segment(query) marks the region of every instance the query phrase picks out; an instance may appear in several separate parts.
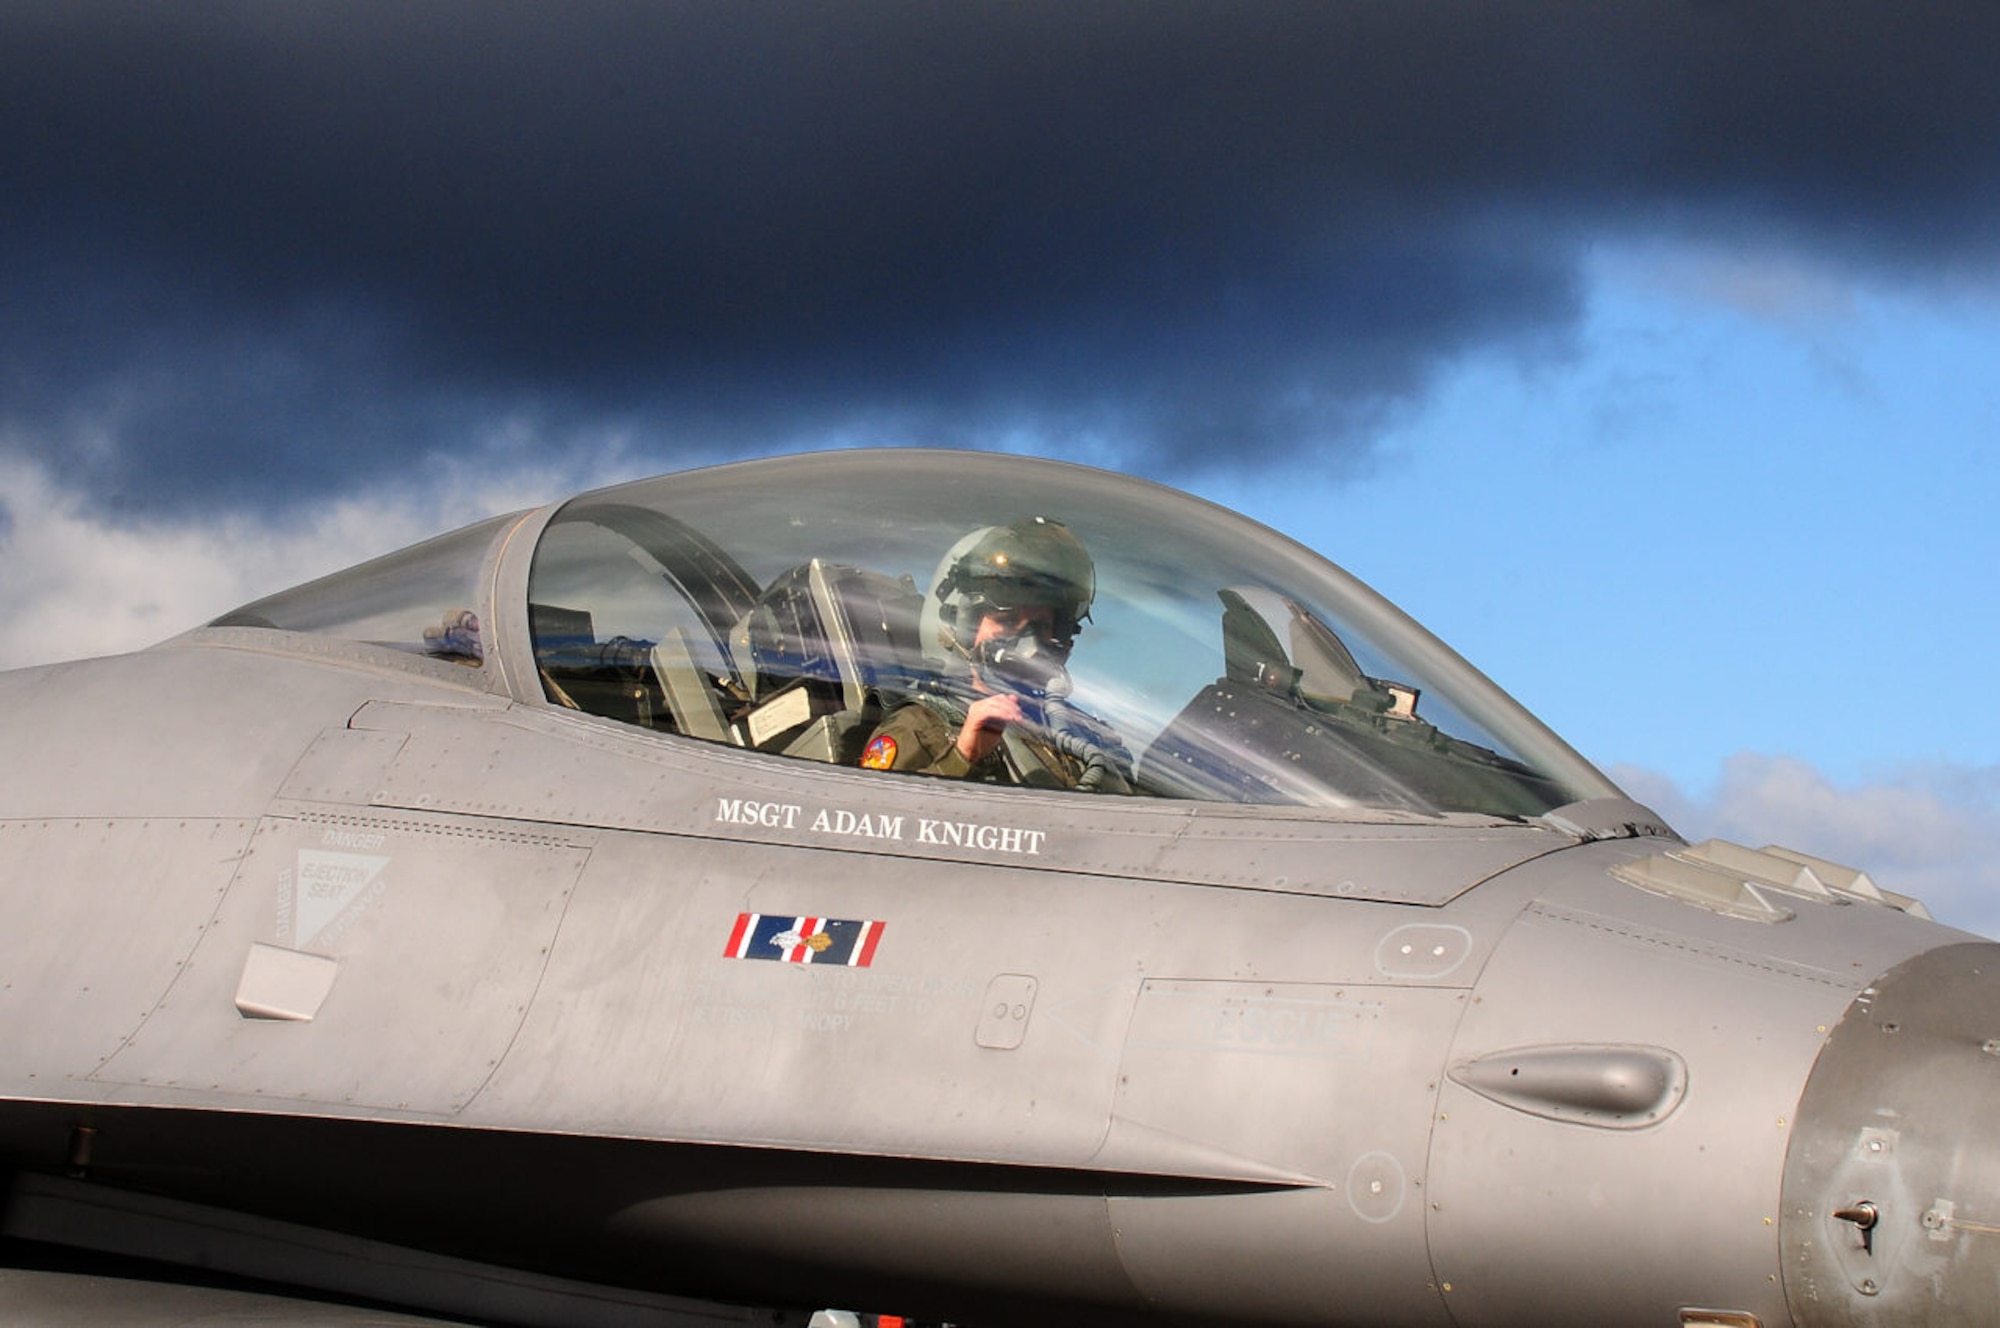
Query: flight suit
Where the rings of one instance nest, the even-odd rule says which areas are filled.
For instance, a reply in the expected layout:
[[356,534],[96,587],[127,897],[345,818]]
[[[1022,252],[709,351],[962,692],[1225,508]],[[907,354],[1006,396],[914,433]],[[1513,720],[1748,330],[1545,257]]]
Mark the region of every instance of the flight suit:
[[[1098,724],[1076,725],[1077,731],[1096,730],[1088,743],[1074,733],[1065,739],[1063,730],[1047,733],[1021,725],[1008,726],[992,751],[975,763],[968,761],[955,745],[968,709],[953,697],[922,696],[893,709],[871,735],[860,762],[862,767],[1033,787],[1129,793],[1130,758],[1116,741]],[[1073,707],[1050,705],[1051,720],[1066,714],[1082,717]]]
[[929,696],[905,702],[890,711],[874,731],[864,749],[860,764],[866,768],[1005,782],[1006,772],[998,747],[976,764],[967,760],[956,748],[956,738],[965,721],[967,708],[951,698]]

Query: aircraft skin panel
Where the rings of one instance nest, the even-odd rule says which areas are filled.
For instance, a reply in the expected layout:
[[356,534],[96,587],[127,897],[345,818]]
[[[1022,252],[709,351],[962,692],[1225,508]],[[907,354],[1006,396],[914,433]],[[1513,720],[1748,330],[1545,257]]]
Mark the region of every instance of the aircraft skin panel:
[[[240,862],[222,907],[158,1008],[94,1077],[107,1084],[160,1085],[223,1096],[452,1115],[472,1099],[507,1049],[534,992],[586,853],[559,837],[525,834],[516,826],[380,813],[368,816],[273,816],[263,819]],[[306,1019],[252,1018],[256,992],[245,988],[253,946],[330,960],[330,990]]]
[[[1368,1325],[1393,1324],[1424,1328],[1451,1328],[1455,1321],[1431,1276],[1420,1233],[1424,1223],[1421,1175],[1403,1175],[1376,1152],[1357,1156],[1354,1181],[1361,1204],[1374,1206],[1367,1219],[1355,1213],[1355,1199],[1335,1187],[1263,1194],[1113,1199],[1109,1212],[1120,1233],[1121,1260],[1148,1303],[1173,1305],[1183,1314],[1243,1323]],[[1392,1201],[1397,1211],[1382,1217]]]
[[1574,842],[1553,830],[1518,823],[1368,820],[1329,822],[1275,810],[1100,798],[1082,818],[1072,797],[1016,789],[996,800],[991,791],[919,776],[856,776],[804,761],[783,766],[722,746],[660,741],[560,712],[486,714],[458,707],[371,705],[353,719],[356,727],[409,735],[383,777],[375,804],[611,828],[663,831],[747,844],[793,845],[896,855],[936,863],[983,863],[1402,903],[1440,904],[1502,870]]
[[7,1054],[0,1059],[0,1092],[27,1097],[65,1094],[116,1054],[167,991],[219,908],[236,862],[252,835],[252,820],[177,818],[62,818],[0,821],[0,898],[5,898],[6,924],[0,927],[0,1028],[4,1028]]
[[477,695],[449,685],[456,673],[430,680],[420,674],[346,668],[306,655],[168,645],[135,654],[0,674],[0,798],[7,819],[103,815],[110,808],[126,818],[256,818],[300,754],[324,726],[339,723],[371,697],[475,699]]
[[[1256,1146],[1232,1133],[1210,1134],[1242,1106],[1228,1097],[1193,1116],[1195,1098],[1174,1095],[1120,1060],[1152,1065],[1231,1050],[1245,1103],[1278,1093],[1275,1076],[1290,1075],[1288,1093],[1327,1091],[1330,1072],[1367,1097],[1359,1067],[1396,1055],[1441,1056],[1461,993],[1477,976],[1484,935],[1507,920],[1497,901],[1464,911],[1475,927],[1412,922],[1409,910],[1356,903],[1356,929],[1317,929],[1322,903],[1304,898],[1000,868],[938,870],[883,855],[771,847],[747,873],[740,848],[667,836],[606,836],[594,850],[528,1021],[469,1118],[500,1124],[763,1143],[934,1157],[984,1158],[1312,1184],[1351,1164],[1278,1146],[1288,1115],[1273,1115]],[[867,965],[762,961],[728,955],[731,930],[743,916],[879,921],[881,937]],[[1017,1041],[982,1037],[995,991],[1021,992],[1029,986]],[[1240,985],[1153,979],[1152,973],[1235,973]],[[1108,915],[1134,920],[1114,945],[1094,922]],[[1412,937],[1425,941],[1427,970],[1401,951]],[[1139,1006],[1152,1013],[1142,1030],[1132,1024]]]
[[[1764,1271],[1780,1265],[1777,1191],[1799,1115],[1799,1091],[1834,1028],[1871,977],[1937,938],[1934,925],[1885,910],[1873,928],[1854,928],[1854,909],[1810,908],[1780,927],[1761,926],[1638,893],[1608,914],[1584,867],[1631,857],[1637,844],[1601,844],[1565,855],[1573,869],[1549,880],[1494,949],[1453,1044],[1430,1157],[1430,1243],[1438,1281],[1452,1285],[1451,1310],[1460,1325],[1512,1323],[1514,1308],[1559,1277],[1565,1286],[1566,1323],[1626,1322],[1637,1312],[1669,1317],[1719,1277],[1762,1293],[1738,1305],[1772,1324],[1788,1321],[1783,1289]],[[1484,1058],[1532,1074],[1537,1049],[1668,1049],[1699,1076],[1649,1110],[1623,1121],[1606,1112],[1539,1110],[1477,1087],[1465,1068]],[[1644,1247],[1674,1250],[1677,1257],[1624,1264],[1627,1253]],[[1726,1190],[1714,1184],[1717,1172],[1770,1182]],[[1609,1195],[1644,1193],[1644,1202],[1611,1202]],[[1578,1277],[1579,1256],[1600,1275]]]
[[[897,859],[798,849],[761,849],[759,869],[745,874],[740,849],[673,837],[617,836],[595,852],[527,1027],[472,1114],[481,1120],[546,1122],[565,1128],[937,1157],[985,1156],[1077,1165],[1090,1157],[1106,1131],[1123,1021],[1138,983],[1137,957],[1089,945],[1082,926],[1092,905],[1077,889],[1141,900],[1141,888],[974,869],[926,882]],[[879,940],[865,962],[797,962],[727,949],[745,916],[769,919],[763,934],[803,918],[879,924]],[[978,1045],[985,997],[994,976],[1024,969],[1061,973],[1066,981],[1036,995],[1023,1043],[1006,1050]]]
[[[1726,1013],[1777,991],[1799,1005],[1793,1022],[1814,1029],[1837,1015],[1860,979],[1731,947],[1747,924],[1633,893],[1635,920],[1590,916],[1561,895],[1590,899],[1608,864],[1643,847],[1609,843],[1563,855],[1564,870],[1502,875],[1444,915],[1476,939],[1455,969],[1399,984],[1391,979],[1412,910],[1352,904],[1379,917],[1366,948],[1329,945],[1310,926],[1321,900],[1050,876],[1039,895],[1000,887],[1009,873],[934,885],[935,921],[915,923],[950,972],[976,950],[998,970],[1125,971],[1112,996],[1084,991],[1075,1023],[1034,1022],[1017,1049],[979,1047],[973,1002],[933,993],[903,1054],[894,1035],[877,1029],[865,1057],[842,1058],[825,1029],[754,1027],[703,1047],[663,1015],[659,1051],[595,1042],[576,1021],[587,1014],[609,1029],[638,1002],[675,1000],[669,969],[735,966],[750,992],[815,992],[846,968],[725,958],[720,945],[680,947],[692,910],[646,898],[681,865],[675,837],[623,835],[598,842],[579,891],[603,916],[576,911],[504,1071],[464,1116],[504,1126],[619,1134],[622,1127],[559,1099],[632,1102],[635,1133],[712,1130],[738,1159],[688,1193],[593,1210],[598,1230],[727,1260],[787,1239],[801,1277],[838,1265],[858,1287],[905,1276],[913,1259],[956,1283],[998,1275],[978,1249],[1005,1229],[1009,1202],[986,1193],[969,1207],[935,1190],[810,1185],[811,1168],[760,1167],[747,1143],[794,1143],[830,1157],[925,1151],[991,1156],[990,1118],[954,1138],[936,1132],[953,1110],[991,1098],[999,1116],[1046,1098],[1075,1109],[1049,1130],[1029,1130],[1004,1156],[1048,1162],[1075,1155],[1101,1120],[1110,1134],[1088,1165],[1124,1172],[1245,1177],[1268,1193],[1020,1198],[1017,1207],[1081,1252],[1116,1232],[1117,1268],[1139,1294],[1202,1312],[1262,1304],[1272,1322],[1299,1321],[1343,1282],[1356,1325],[1396,1305],[1402,1322],[1428,1322],[1416,1287],[1450,1284],[1455,1321],[1501,1323],[1543,1283],[1459,1254],[1461,1232],[1486,1251],[1525,1205],[1550,1204],[1552,1222],[1591,1205],[1551,1183],[1580,1155],[1583,1178],[1612,1176],[1649,1158],[1705,1176],[1703,1154],[1734,1146],[1750,1170],[1782,1162],[1782,1142],[1730,1140],[1726,1124],[1761,1105],[1777,1120],[1784,1104],[1728,1102],[1706,1087],[1717,1116],[1706,1129],[1691,1105],[1661,1127],[1621,1134],[1531,1118],[1447,1081],[1446,1050],[1462,1017],[1451,1059],[1557,1036],[1565,1043],[1640,1036],[1717,1065],[1781,1048],[1731,1049]],[[718,904],[765,911],[771,894],[831,883],[861,912],[913,892],[907,882],[869,879],[864,855],[776,851],[754,880],[707,861]],[[1090,969],[1084,946],[1051,948],[1068,919],[1101,915],[1115,892],[1147,923],[1115,965]],[[1025,1266],[1007,1271],[1015,1289],[1120,1300],[1102,1260]],[[1650,1002],[1650,1027],[1627,1005],[1592,1000],[1661,949],[1680,957]],[[1690,1194],[1689,1240],[1715,1260],[1747,1262],[1727,1212]],[[1071,1081],[1022,1055],[1069,1042],[1096,1044],[1103,1070]],[[1565,1238],[1613,1249],[1649,1222],[1647,1207],[1600,1215]],[[940,1212],[956,1215],[884,1252],[867,1237]],[[1193,1271],[1182,1252],[1201,1230],[1232,1255]],[[1911,918],[1903,936],[1854,948],[1858,965],[1928,932]],[[1375,978],[1373,984],[1255,980],[1262,972]],[[815,1212],[827,1222],[813,1242],[782,1236]],[[372,1188],[389,1161],[360,1155],[357,1180]],[[611,979],[585,1000],[564,989],[593,971]],[[1317,1279],[1256,1277],[1303,1258]],[[1620,1278],[1597,1310],[1631,1304],[1631,1278]],[[652,1062],[648,1084],[603,1069]],[[1807,1063],[1820,1034],[1800,1034],[1789,1053]],[[1842,911],[1827,909],[1805,925],[1833,931]],[[1164,977],[1236,970],[1252,980]],[[1522,1140],[1545,1139],[1547,1154],[1521,1156]],[[1674,1287],[1645,1289],[1665,1304]],[[359,1115],[360,1103],[320,1110]],[[878,948],[869,972],[894,957]],[[625,972],[653,977],[622,988]],[[976,1079],[981,1062],[1005,1072]]]
[[[1267,1165],[1272,1173],[1312,1179],[1300,1188],[1260,1195],[1209,1195],[1113,1202],[1123,1265],[1146,1298],[1214,1315],[1283,1320],[1300,1300],[1340,1305],[1349,1321],[1447,1322],[1441,1307],[1428,1318],[1420,1313],[1430,1273],[1424,1253],[1426,1155],[1439,1078],[1439,1050],[1448,1043],[1470,997],[1464,988],[1354,983],[1287,983],[1149,978],[1144,985],[1121,1061],[1115,1125],[1099,1163],[1170,1158],[1160,1138],[1191,1141]],[[1202,1240],[1213,1260],[1194,1266],[1183,1254],[1193,1240]]]
[[273,809],[299,803],[308,811],[315,804],[328,804],[340,810],[368,807],[379,790],[383,775],[406,740],[401,733],[359,731],[345,726],[327,728],[317,735],[287,774],[272,802]]
[[[1124,1047],[1114,1108],[1118,1124],[1197,1141],[1224,1153],[1257,1160],[1279,1173],[1338,1188],[1362,1155],[1420,1158],[1435,1091],[1426,1082],[1466,1003],[1464,990],[1403,988],[1381,985],[1148,978],[1143,985]],[[1382,1207],[1356,1214],[1372,1222],[1417,1213],[1380,1199]],[[1295,1122],[1313,1119],[1319,1128],[1302,1134]]]

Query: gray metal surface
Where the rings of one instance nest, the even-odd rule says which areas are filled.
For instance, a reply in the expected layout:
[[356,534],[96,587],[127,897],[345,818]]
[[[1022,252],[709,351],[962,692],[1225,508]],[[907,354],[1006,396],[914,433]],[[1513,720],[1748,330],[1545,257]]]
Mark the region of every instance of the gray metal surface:
[[[483,1322],[565,1322],[563,1309],[494,1302],[439,1270],[472,1268],[606,1296],[677,1296],[769,1322],[835,1304],[979,1324],[1186,1322],[1352,1325],[1987,1324],[2000,1317],[2000,1167],[1982,1108],[2000,1071],[2000,960],[1854,873],[1794,853],[1682,844],[1650,813],[1604,790],[1543,817],[1356,805],[1274,806],[1074,794],[881,774],[738,748],[685,635],[672,662],[678,710],[707,717],[688,738],[564,707],[544,686],[529,638],[528,571],[548,510],[499,530],[467,611],[486,623],[483,661],[255,627],[206,628],[137,655],[0,675],[0,1152],[14,1236],[224,1269],[290,1246],[323,1253],[242,1273]],[[124,1315],[131,1287],[48,1270],[0,1281],[53,1323],[77,1303]],[[801,960],[813,926],[848,928],[854,963],[745,962],[756,918],[784,920]],[[150,1323],[266,1311],[237,1288],[162,1291]],[[1496,724],[1534,744],[1525,713]]]
[[1798,1312],[1815,1323],[1851,1325],[2000,1322],[2000,1281],[1992,1274],[2000,1239],[2000,1124],[1991,1107],[2000,1088],[2000,945],[1977,942],[1930,951],[1896,967],[1860,994],[1843,1014],[1813,1070],[1801,1104],[1802,1129],[1786,1168],[1782,1236],[1788,1286]]

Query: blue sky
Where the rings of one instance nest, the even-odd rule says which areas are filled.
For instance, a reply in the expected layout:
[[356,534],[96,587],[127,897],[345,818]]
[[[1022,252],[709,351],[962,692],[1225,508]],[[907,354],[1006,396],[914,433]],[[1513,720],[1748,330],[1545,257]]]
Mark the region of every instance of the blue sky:
[[1434,391],[1393,426],[1369,475],[1339,486],[1219,482],[1212,493],[1310,541],[1415,613],[1600,761],[1643,764],[1701,792],[1737,749],[1805,757],[1831,777],[1849,783],[1925,762],[1990,763],[2000,756],[2000,711],[1987,701],[1997,634],[1992,576],[2000,563],[2000,469],[1990,446],[2000,422],[2000,301],[1973,295],[1881,290],[1725,254],[1656,249],[1608,253],[1592,262],[1587,308],[1570,348],[1537,364],[1476,357],[1447,371]]
[[2000,11],[1981,3],[1708,5],[1660,0],[1274,5],[1017,0],[932,7],[608,3],[423,8],[372,0],[125,8],[75,2],[11,7],[0,60],[0,530],[0,667],[141,647],[249,599],[482,516],[616,480],[766,452],[872,444],[1013,449],[1088,461],[1181,486],[1247,512],[1325,552],[1412,612],[1688,834],[1787,844],[1867,868],[1955,921],[2000,935],[2000,720],[1991,704],[2000,410]]

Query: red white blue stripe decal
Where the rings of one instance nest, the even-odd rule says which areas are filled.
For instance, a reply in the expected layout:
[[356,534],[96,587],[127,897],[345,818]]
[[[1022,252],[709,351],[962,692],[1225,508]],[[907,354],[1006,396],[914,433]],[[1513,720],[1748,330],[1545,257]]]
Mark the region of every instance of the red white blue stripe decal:
[[864,967],[871,964],[885,924],[878,920],[855,920],[739,913],[725,949],[725,958]]

